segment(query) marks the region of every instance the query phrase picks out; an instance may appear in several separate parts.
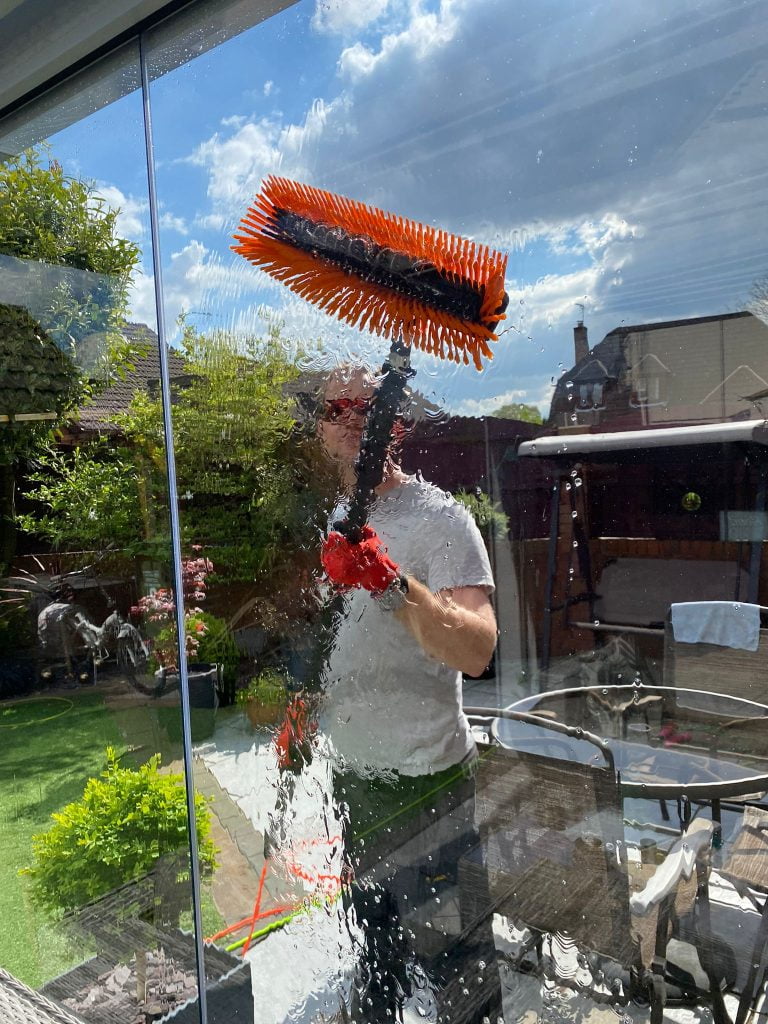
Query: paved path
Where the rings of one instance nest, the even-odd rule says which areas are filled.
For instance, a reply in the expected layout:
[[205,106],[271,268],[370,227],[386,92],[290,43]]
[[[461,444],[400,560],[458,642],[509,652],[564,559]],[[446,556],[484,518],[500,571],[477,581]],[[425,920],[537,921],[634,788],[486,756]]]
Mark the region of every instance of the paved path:
[[[256,830],[242,811],[222,788],[200,757],[196,757],[194,769],[196,789],[210,800],[213,819],[212,839],[220,851],[218,857],[219,865],[213,879],[213,897],[217,908],[229,925],[252,913],[264,864],[264,839],[262,833]],[[301,899],[300,892],[268,868],[262,893],[261,910],[267,910],[275,906]]]

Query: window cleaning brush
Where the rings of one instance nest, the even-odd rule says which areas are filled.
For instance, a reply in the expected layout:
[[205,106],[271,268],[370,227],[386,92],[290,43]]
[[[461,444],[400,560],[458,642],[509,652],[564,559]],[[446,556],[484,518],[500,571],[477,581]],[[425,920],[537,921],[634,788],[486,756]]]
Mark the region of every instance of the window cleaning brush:
[[498,339],[494,332],[509,301],[504,288],[507,255],[453,234],[284,177],[269,176],[239,225],[233,250],[305,299],[348,324],[443,358],[482,368],[483,360],[492,358],[491,342]]
[[269,176],[239,225],[232,249],[301,296],[346,323],[391,339],[392,343],[366,423],[360,455],[356,463],[357,483],[345,521],[336,526],[352,542],[359,541],[377,487],[381,482],[393,426],[405,398],[407,380],[415,373],[410,367],[410,346],[442,358],[482,367],[482,359],[493,357],[489,342],[497,340],[495,328],[502,319],[509,299],[504,288],[507,255],[450,233],[287,178]]

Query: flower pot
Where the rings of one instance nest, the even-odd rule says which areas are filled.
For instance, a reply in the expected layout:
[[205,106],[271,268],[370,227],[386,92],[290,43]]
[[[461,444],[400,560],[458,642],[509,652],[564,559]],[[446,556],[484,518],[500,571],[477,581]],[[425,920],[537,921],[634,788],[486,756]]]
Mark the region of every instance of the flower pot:
[[[212,663],[199,663],[189,662],[188,667],[188,680],[191,732],[193,742],[198,742],[210,738],[214,731],[216,711],[218,706],[218,696],[217,689],[220,677],[220,667]],[[175,670],[160,669],[155,674],[158,681],[155,693],[158,697],[179,688],[179,677]],[[182,735],[181,708],[167,708],[165,718],[170,739],[180,742]]]
[[254,727],[273,725],[277,725],[281,722],[285,712],[286,705],[285,701],[278,701],[267,703],[251,699],[245,705],[245,709],[249,720]]

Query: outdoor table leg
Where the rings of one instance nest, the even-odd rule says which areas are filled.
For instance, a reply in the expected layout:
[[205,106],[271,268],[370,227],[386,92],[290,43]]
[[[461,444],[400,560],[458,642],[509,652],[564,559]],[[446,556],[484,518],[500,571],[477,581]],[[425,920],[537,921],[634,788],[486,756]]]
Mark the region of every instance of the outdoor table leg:
[[665,979],[666,967],[666,952],[670,915],[676,894],[672,893],[660,905],[657,919],[654,955],[651,962],[650,992],[651,998],[650,1024],[662,1024],[666,993]]
[[711,803],[712,819],[715,825],[713,836],[713,847],[718,850],[722,845],[722,818],[721,801],[718,799],[713,799]]
[[705,864],[697,863],[696,871],[697,875],[697,903],[699,910],[699,941],[696,946],[701,964],[709,982],[713,1019],[716,1024],[731,1024],[726,1010],[720,982],[717,976],[716,966],[714,961],[707,872]]
[[755,995],[754,991],[760,964],[764,955],[766,942],[768,941],[768,897],[764,903],[752,953],[747,979],[744,985],[740,999],[734,1024],[744,1024],[751,1004]]

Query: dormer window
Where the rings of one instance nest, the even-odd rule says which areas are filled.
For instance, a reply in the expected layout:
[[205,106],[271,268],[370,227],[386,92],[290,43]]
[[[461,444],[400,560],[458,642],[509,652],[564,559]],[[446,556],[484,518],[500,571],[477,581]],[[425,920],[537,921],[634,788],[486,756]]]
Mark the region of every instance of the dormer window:
[[633,370],[631,376],[633,385],[629,405],[634,408],[641,408],[664,405],[668,402],[668,383],[670,372],[666,366],[654,355],[649,354],[642,359]]
[[604,407],[603,398],[604,387],[602,382],[587,382],[578,385],[578,409],[601,409]]

